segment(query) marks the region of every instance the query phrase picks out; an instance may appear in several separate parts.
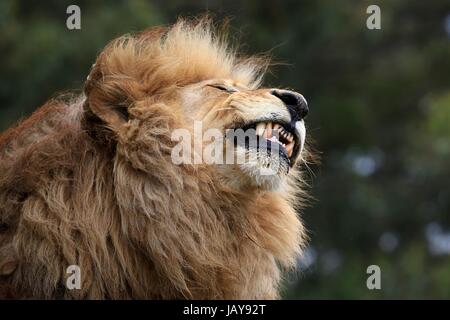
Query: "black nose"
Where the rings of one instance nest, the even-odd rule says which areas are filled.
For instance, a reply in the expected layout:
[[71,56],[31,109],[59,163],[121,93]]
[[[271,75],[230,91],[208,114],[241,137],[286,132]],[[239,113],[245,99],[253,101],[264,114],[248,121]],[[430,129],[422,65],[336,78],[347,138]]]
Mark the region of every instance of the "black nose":
[[306,117],[309,111],[308,105],[306,101],[302,95],[296,92],[288,90],[273,89],[270,93],[278,98],[284,102],[288,109],[291,115],[293,121],[298,121]]

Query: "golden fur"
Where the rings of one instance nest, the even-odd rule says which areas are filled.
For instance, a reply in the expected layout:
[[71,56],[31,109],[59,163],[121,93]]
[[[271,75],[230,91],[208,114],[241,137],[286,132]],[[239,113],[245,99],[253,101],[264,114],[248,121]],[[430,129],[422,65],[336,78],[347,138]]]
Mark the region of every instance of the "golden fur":
[[[181,20],[169,28],[157,27],[133,36],[127,35],[113,41],[99,56],[86,82],[84,93],[78,97],[61,97],[48,102],[30,117],[0,136],[0,296],[16,298],[68,298],[111,299],[134,298],[255,299],[278,298],[281,268],[293,266],[304,242],[305,233],[293,206],[302,200],[296,198],[298,172],[293,168],[281,190],[266,190],[246,183],[236,189],[213,165],[199,164],[174,165],[171,160],[172,141],[171,134],[175,128],[191,128],[192,118],[186,117],[186,104],[195,105],[195,117],[204,120],[207,126],[224,128],[228,122],[247,115],[243,110],[219,109],[211,116],[210,110],[230,99],[210,89],[198,89],[198,84],[204,81],[221,81],[225,79],[249,89],[233,97],[234,101],[243,102],[264,100],[265,89],[257,89],[267,64],[261,58],[239,58],[221,38],[212,32],[208,21],[188,22]],[[82,285],[80,290],[69,290],[65,287],[68,265],[80,265]]]

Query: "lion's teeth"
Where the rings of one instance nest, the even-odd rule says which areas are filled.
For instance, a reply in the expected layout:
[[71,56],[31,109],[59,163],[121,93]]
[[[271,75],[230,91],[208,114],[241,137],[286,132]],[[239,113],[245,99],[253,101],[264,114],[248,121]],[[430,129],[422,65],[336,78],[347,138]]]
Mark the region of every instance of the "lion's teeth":
[[261,122],[257,124],[256,129],[256,135],[261,136],[263,136],[266,126],[266,124],[262,122]]

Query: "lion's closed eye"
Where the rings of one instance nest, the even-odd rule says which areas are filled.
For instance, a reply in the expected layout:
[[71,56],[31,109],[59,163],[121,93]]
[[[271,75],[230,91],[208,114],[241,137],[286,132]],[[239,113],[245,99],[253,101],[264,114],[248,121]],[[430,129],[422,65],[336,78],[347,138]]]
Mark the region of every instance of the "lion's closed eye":
[[228,92],[226,93],[231,93],[238,92],[239,90],[233,87],[228,86],[223,84],[209,84],[208,87],[211,87],[220,90]]

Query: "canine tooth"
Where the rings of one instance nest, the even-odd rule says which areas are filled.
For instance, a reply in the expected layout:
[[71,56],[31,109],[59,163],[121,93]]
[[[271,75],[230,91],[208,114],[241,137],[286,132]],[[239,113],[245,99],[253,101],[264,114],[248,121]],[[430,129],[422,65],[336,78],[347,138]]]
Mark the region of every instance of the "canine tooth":
[[262,122],[261,122],[257,124],[256,129],[256,135],[261,136],[263,136],[266,126],[266,124]]
[[269,139],[272,137],[272,123],[270,122],[268,122],[266,126],[265,135],[266,138]]

